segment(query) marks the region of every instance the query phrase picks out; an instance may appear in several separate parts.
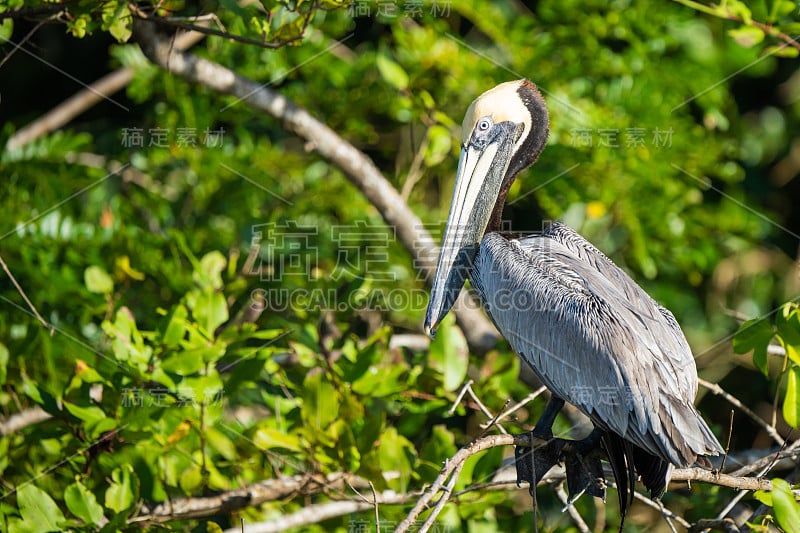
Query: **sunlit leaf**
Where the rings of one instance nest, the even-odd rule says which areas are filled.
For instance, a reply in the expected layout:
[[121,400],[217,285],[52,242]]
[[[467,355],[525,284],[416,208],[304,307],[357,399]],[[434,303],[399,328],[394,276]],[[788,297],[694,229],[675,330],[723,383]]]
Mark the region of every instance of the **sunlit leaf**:
[[9,352],[7,348],[4,344],[0,343],[0,386],[6,382],[7,374],[7,367],[9,359]]
[[800,533],[800,504],[796,501],[789,484],[785,480],[778,478],[772,479],[773,488],[772,495],[775,517],[778,523],[786,533]]
[[388,485],[396,490],[403,491],[407,489],[415,462],[415,450],[410,441],[398,433],[395,428],[390,427],[381,437],[378,449],[380,468]]
[[87,288],[90,292],[101,294],[107,294],[112,292],[114,288],[113,281],[111,277],[105,270],[98,266],[93,265],[86,268],[84,272],[84,281]]
[[755,364],[765,375],[768,375],[767,354],[767,347],[775,333],[774,329],[767,319],[751,319],[742,324],[733,339],[733,347],[735,352],[741,354],[746,353],[752,350]]
[[444,389],[448,391],[456,390],[463,383],[466,376],[469,362],[467,341],[462,332],[453,322],[452,316],[442,322],[437,331],[435,339],[430,345],[429,360],[429,367],[442,372]]
[[786,388],[786,393],[784,399],[782,413],[788,424],[795,428],[800,427],[800,389],[800,366],[793,365],[786,371],[788,372]]
[[312,428],[323,430],[338,416],[339,400],[336,390],[326,378],[323,372],[311,370],[306,377],[303,383],[303,399],[302,416],[304,421]]
[[742,26],[742,27],[734,29],[728,31],[728,34],[740,45],[747,48],[754,46],[764,40],[764,32],[759,28],[752,26]]
[[129,465],[125,465],[114,469],[111,475],[111,482],[105,493],[105,506],[110,509],[116,512],[122,512],[132,507],[138,496],[138,480],[133,472],[133,468]]
[[41,489],[37,487],[32,483],[28,482],[17,489],[17,501],[22,519],[35,532],[41,532],[62,531],[61,523],[66,519],[63,514],[51,496]]
[[65,488],[64,497],[66,505],[70,512],[88,524],[95,525],[99,525],[104,515],[102,506],[98,503],[94,494],[85,487],[79,480]]
[[397,89],[406,89],[409,83],[409,79],[407,74],[403,68],[397,63],[384,54],[378,54],[376,57],[376,64],[381,75],[384,80]]

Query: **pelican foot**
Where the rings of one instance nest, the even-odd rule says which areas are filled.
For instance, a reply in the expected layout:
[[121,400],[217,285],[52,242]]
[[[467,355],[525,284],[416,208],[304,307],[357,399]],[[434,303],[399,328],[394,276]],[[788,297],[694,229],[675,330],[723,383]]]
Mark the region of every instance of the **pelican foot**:
[[536,444],[543,438],[534,431],[530,432],[532,447],[520,446],[515,446],[515,463],[517,474],[517,486],[524,481],[529,483],[529,490],[532,496],[538,483],[553,466],[562,462],[562,451],[569,441],[563,439],[550,437],[545,444]]
[[[606,482],[601,462],[604,452],[600,444],[600,431],[596,429],[586,438],[576,441],[550,437],[538,434],[535,429],[530,433],[533,448],[519,446],[515,447],[515,461],[518,485],[524,481],[529,482],[529,491],[533,494],[538,483],[554,465],[564,463],[569,497],[568,504],[572,503],[585,493],[601,498],[605,501],[606,491]],[[543,439],[547,439],[545,444],[536,444]]]
[[581,441],[574,441],[563,450],[568,494],[568,504],[574,503],[584,492],[599,498],[605,502],[606,496],[606,482],[601,462],[605,452],[598,446],[592,447],[581,446],[587,439]]

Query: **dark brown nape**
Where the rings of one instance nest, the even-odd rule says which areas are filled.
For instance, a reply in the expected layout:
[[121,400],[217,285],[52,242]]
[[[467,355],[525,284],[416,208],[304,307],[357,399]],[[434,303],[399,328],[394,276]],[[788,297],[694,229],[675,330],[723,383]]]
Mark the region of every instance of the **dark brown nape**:
[[526,137],[519,149],[513,156],[485,233],[498,231],[501,225],[502,215],[506,197],[511,185],[521,171],[529,167],[535,163],[545,146],[549,131],[549,117],[546,105],[536,85],[528,80],[523,80],[517,91],[519,97],[523,102],[531,117],[531,132],[522,132]]

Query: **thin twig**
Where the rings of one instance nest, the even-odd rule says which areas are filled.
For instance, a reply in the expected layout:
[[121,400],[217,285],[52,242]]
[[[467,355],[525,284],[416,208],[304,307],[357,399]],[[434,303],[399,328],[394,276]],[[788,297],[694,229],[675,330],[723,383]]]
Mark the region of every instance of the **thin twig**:
[[[665,516],[675,521],[685,528],[691,527],[690,523],[667,508],[643,494],[634,490],[633,495],[634,498],[655,509],[662,513]],[[608,481],[608,486],[615,488],[618,488],[614,482]]]
[[10,279],[17,291],[21,296],[37,319],[44,327],[48,329],[51,335],[53,335],[55,331],[54,326],[48,323],[40,314],[36,308],[27,296],[25,292],[19,284],[0,254],[0,264]]
[[569,501],[569,497],[564,488],[564,481],[555,486],[555,493],[565,506],[563,510],[567,511],[578,529],[582,533],[591,533],[591,530],[588,526],[572,503]]
[[780,445],[784,445],[785,441],[778,433],[775,427],[767,422],[735,397],[724,390],[718,384],[710,382],[699,377],[698,383],[716,395],[722,396],[730,403],[739,409],[752,419],[755,423],[763,428],[773,440]]
[[497,416],[493,415],[489,410],[478,397],[474,392],[470,386],[466,391],[479,407],[482,413],[490,419],[490,421],[486,429],[488,429],[496,424],[501,433],[506,434],[508,433],[503,427],[497,424]]
[[380,533],[380,529],[379,506],[379,501],[377,493],[373,483],[370,480],[369,485],[371,489],[373,497],[375,515],[376,527],[376,533]]
[[[740,17],[730,12],[722,11],[723,7],[719,6],[708,6],[693,0],[673,0],[679,3],[698,11],[717,17],[741,23],[746,22]],[[750,20],[746,23],[761,29],[764,33],[778,38],[784,42],[786,47],[787,45],[800,50],[800,44],[789,35],[781,31],[772,25],[753,20]]]
[[529,403],[534,399],[542,394],[547,391],[546,386],[542,386],[535,391],[531,393],[522,400],[516,403],[506,410],[501,412],[496,418],[498,423]]
[[460,462],[453,470],[449,481],[442,491],[442,494],[432,510],[430,515],[419,529],[419,533],[427,533],[446,504],[449,500],[453,490],[453,488],[464,465],[464,462]]
[[729,433],[726,446],[721,465],[719,470],[723,472],[725,471],[725,466],[729,453],[730,449],[730,445],[732,437],[732,432],[734,416],[734,410],[731,410],[730,417],[729,429]]
[[779,451],[769,454],[754,462],[744,466],[731,473],[731,476],[737,477],[740,476],[746,476],[761,469],[766,467],[770,469],[781,459],[785,457],[793,457],[799,454],[798,448],[800,448],[800,438],[791,444],[783,447]]
[[461,402],[468,389],[470,389],[471,385],[474,381],[470,378],[462,387],[453,404],[447,413],[449,417],[454,414],[457,407]]
[[723,519],[701,519],[689,528],[689,533],[697,533],[711,529],[723,531],[730,533],[738,533],[741,531],[732,518],[725,518]]

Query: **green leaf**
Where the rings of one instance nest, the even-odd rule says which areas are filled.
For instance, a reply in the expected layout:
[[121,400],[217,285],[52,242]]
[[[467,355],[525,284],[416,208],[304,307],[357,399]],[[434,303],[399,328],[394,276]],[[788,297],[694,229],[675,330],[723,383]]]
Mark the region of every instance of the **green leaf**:
[[179,484],[181,488],[185,493],[189,494],[201,486],[203,479],[203,477],[200,464],[193,464],[182,472],[179,479]]
[[778,478],[772,480],[773,488],[772,492],[773,506],[775,517],[778,523],[786,533],[800,533],[800,504],[795,500],[789,483],[782,479]]
[[7,377],[7,366],[9,359],[9,352],[7,348],[4,344],[0,343],[0,385],[5,384]]
[[392,60],[386,55],[382,53],[377,55],[376,60],[377,67],[382,78],[388,83],[398,90],[403,90],[407,88],[409,83],[409,79],[408,75],[400,65]]
[[800,427],[800,392],[797,387],[800,387],[800,367],[796,365],[792,365],[788,370],[786,393],[783,404],[783,415],[789,425],[795,428]]
[[0,44],[3,44],[9,40],[13,34],[14,24],[14,19],[8,18],[3,20],[0,24]]
[[98,294],[109,294],[113,291],[114,287],[113,281],[110,275],[102,268],[95,265],[93,265],[86,268],[84,272],[84,281],[87,288],[90,292]]
[[308,373],[303,383],[303,394],[302,417],[308,426],[317,430],[324,430],[334,420],[338,417],[339,405],[339,398],[336,390],[320,369],[314,369]]
[[463,384],[467,374],[469,359],[467,342],[462,332],[454,323],[454,319],[449,316],[440,326],[434,340],[430,345],[429,358],[429,366],[442,373],[444,389],[448,391],[453,391]]
[[132,22],[132,18],[128,6],[127,2],[121,2],[113,16],[113,20],[108,27],[108,29],[112,36],[116,38],[118,42],[123,43],[127,42],[130,38],[132,34],[131,26]]
[[776,324],[777,332],[785,342],[793,345],[800,346],[800,310],[795,303],[789,303],[782,306],[776,315]]
[[96,406],[79,406],[73,403],[67,402],[63,402],[65,409],[72,414],[72,415],[88,424],[93,424],[107,417],[106,416],[102,409]]
[[115,512],[120,513],[132,507],[138,497],[138,481],[133,472],[132,466],[128,465],[124,465],[113,470],[111,477],[112,481],[105,493],[105,506]]
[[193,274],[193,279],[201,288],[218,290],[222,288],[223,282],[221,274],[225,269],[227,260],[223,254],[218,251],[213,251],[203,256],[200,260],[198,267]]
[[209,337],[213,337],[214,333],[219,326],[229,319],[229,312],[225,298],[222,293],[210,290],[195,293],[195,298],[190,306],[194,318],[207,333]]
[[728,34],[742,47],[749,48],[763,41],[765,35],[762,29],[752,26],[742,26],[742,27],[734,29],[728,31]]
[[184,339],[186,332],[186,321],[188,317],[188,310],[182,305],[176,305],[172,312],[162,337],[162,342],[169,347],[175,347]]
[[765,49],[764,53],[768,55],[773,55],[777,57],[790,58],[796,58],[800,55],[800,51],[794,47],[784,43],[780,45],[773,45],[769,46]]
[[440,164],[449,156],[452,145],[452,137],[450,131],[442,125],[434,125],[429,128],[427,133],[429,144],[425,154],[425,162],[426,166],[431,167]]
[[759,501],[765,505],[772,507],[773,505],[773,501],[772,492],[760,490],[754,493],[754,497]]
[[237,451],[236,446],[232,440],[225,434],[213,427],[206,428],[206,432],[205,436],[209,445],[222,456],[229,461],[234,461],[237,457]]
[[402,492],[406,491],[413,471],[416,455],[415,449],[410,441],[398,433],[396,428],[390,426],[381,437],[378,452],[379,466],[389,486],[395,490]]
[[95,525],[99,525],[104,516],[103,510],[102,506],[98,504],[94,494],[85,487],[79,480],[65,488],[64,499],[67,507],[71,513],[82,520],[87,524]]
[[733,348],[736,353],[743,354],[753,350],[753,356],[755,365],[763,372],[765,376],[768,376],[767,347],[775,333],[774,329],[766,318],[748,320],[742,324],[733,339]]
[[253,442],[259,449],[266,450],[277,448],[282,448],[288,450],[297,452],[301,451],[300,440],[296,435],[292,434],[269,427],[259,427],[252,439]]
[[174,373],[183,376],[187,376],[198,373],[205,365],[203,354],[209,348],[202,348],[198,349],[193,349],[175,352],[171,354],[163,360],[161,367],[164,371]]
[[374,397],[384,397],[405,389],[406,385],[402,379],[401,379],[408,370],[404,365],[388,365],[374,366],[368,367],[366,372],[356,380],[352,382],[352,390],[358,394]]
[[147,371],[152,353],[152,347],[145,344],[142,334],[138,329],[132,313],[127,307],[121,307],[116,314],[114,322],[104,321],[102,325],[102,330],[112,338],[112,350],[117,360],[127,362],[141,372]]
[[31,483],[29,483],[17,489],[17,500],[23,522],[32,527],[31,531],[42,532],[60,531],[63,529],[59,524],[65,520],[64,515],[55,502],[48,494]]

